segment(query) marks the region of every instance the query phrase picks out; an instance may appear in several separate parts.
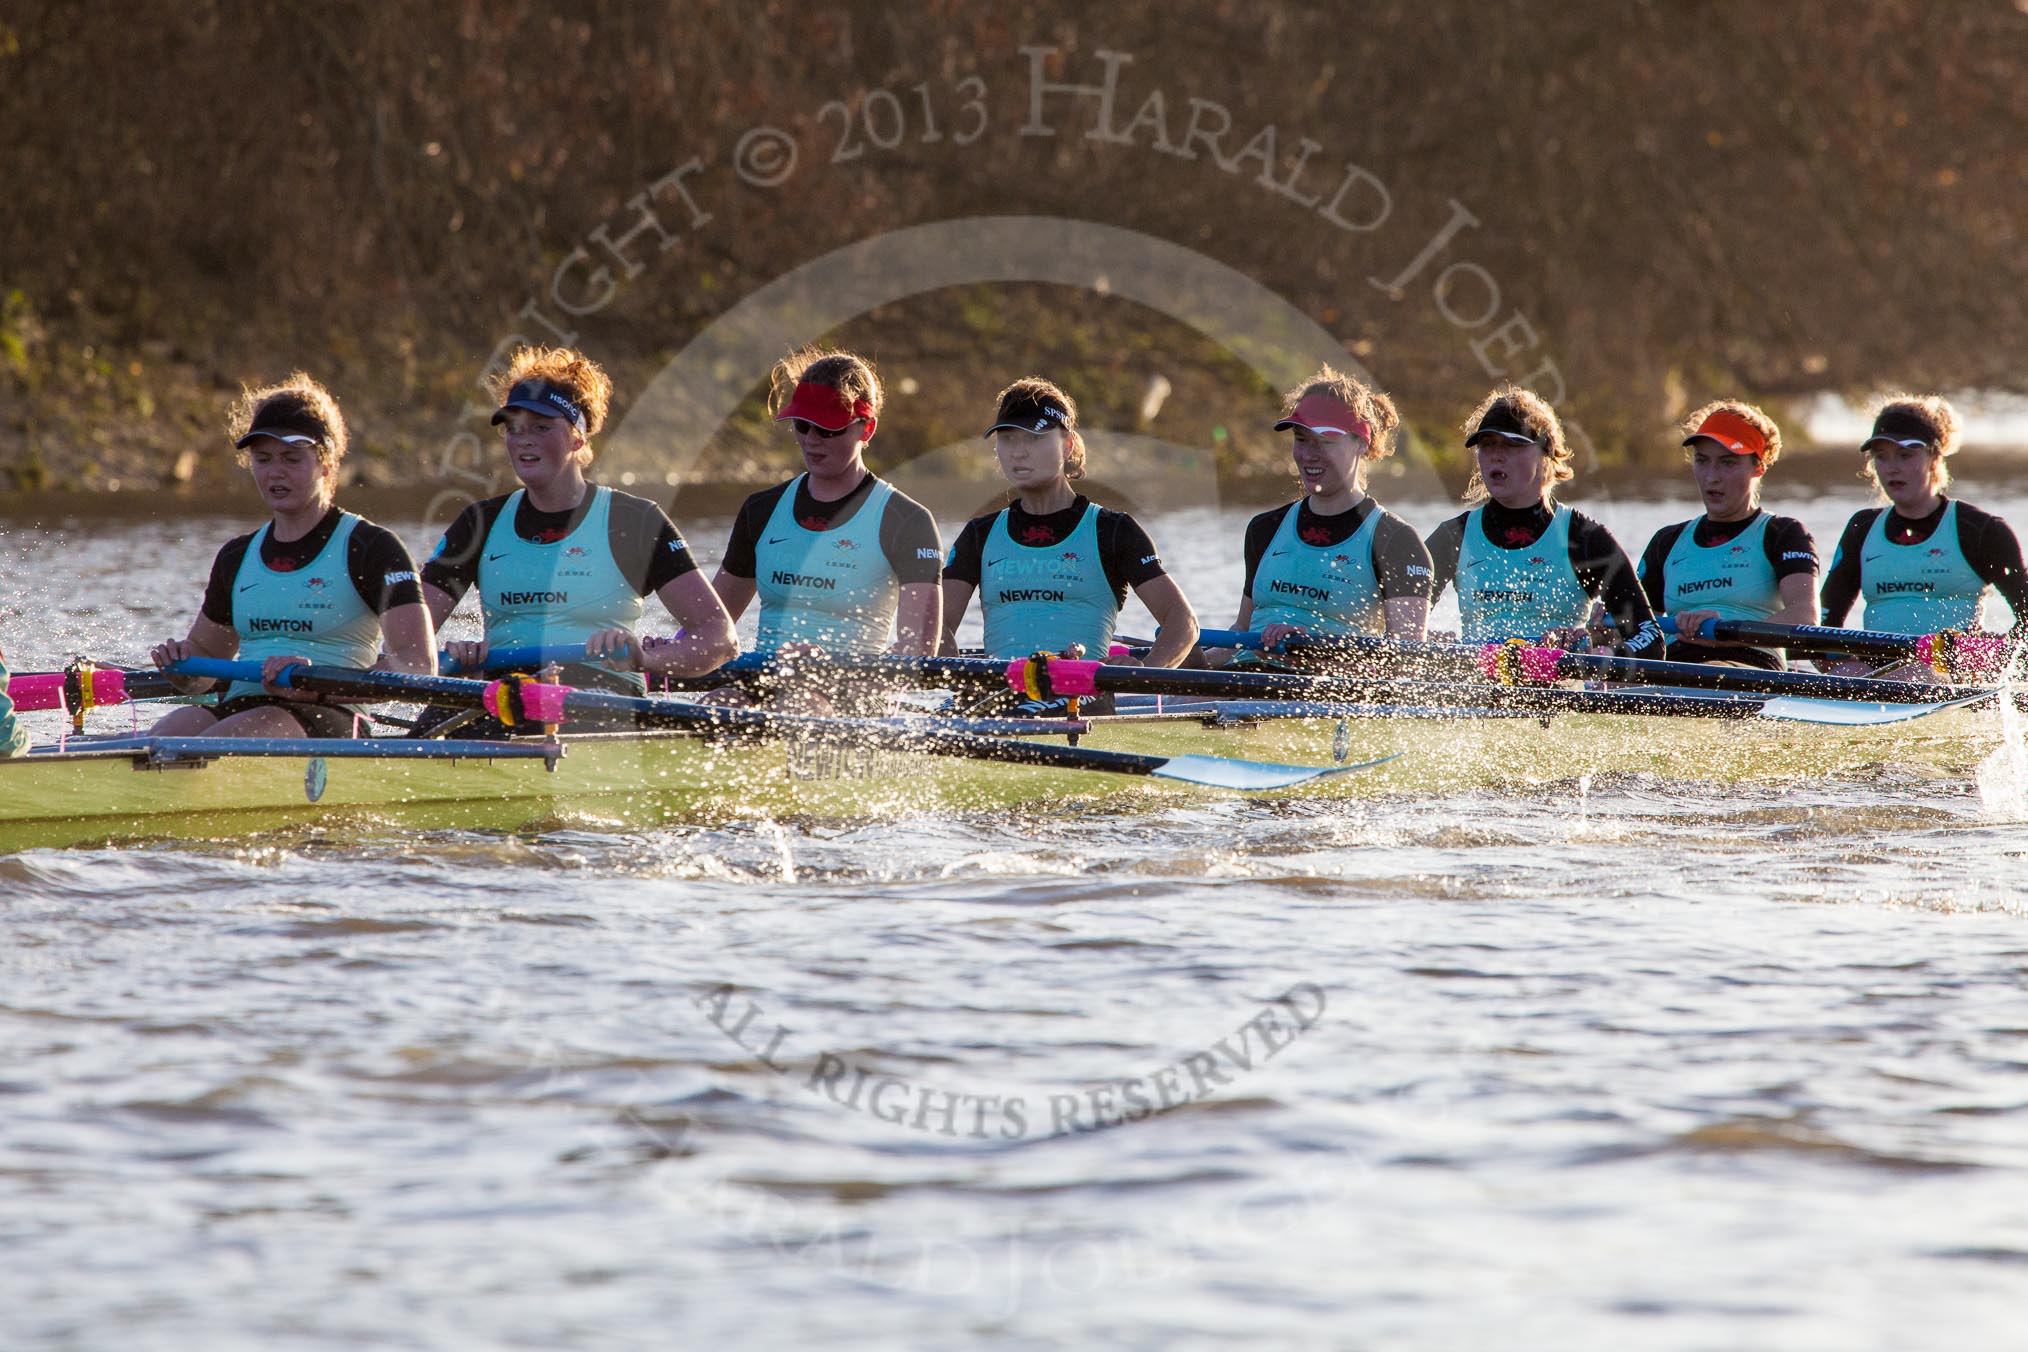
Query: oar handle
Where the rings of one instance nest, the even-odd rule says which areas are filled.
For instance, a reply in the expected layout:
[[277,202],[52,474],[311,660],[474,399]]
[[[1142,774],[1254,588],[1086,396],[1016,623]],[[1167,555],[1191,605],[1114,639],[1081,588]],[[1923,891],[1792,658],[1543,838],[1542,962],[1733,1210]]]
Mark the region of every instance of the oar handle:
[[164,673],[150,670],[130,671],[115,667],[81,667],[66,671],[15,674],[8,688],[17,710],[25,712],[64,709],[76,714],[96,707],[117,705],[143,699],[159,698],[174,693]]
[[[221,659],[199,656],[190,656],[169,664],[166,669],[176,674],[232,682],[264,683],[264,664],[250,661]],[[292,675],[299,667],[309,665],[303,662],[283,668],[275,678],[274,684],[283,688],[290,688]]]
[[[8,686],[8,693],[18,711],[26,712],[68,708],[71,704],[68,688],[69,672],[27,673],[13,677]],[[129,699],[126,682],[127,673],[116,667],[91,671],[91,704],[110,705],[124,703]]]
[[[1786,648],[1792,652],[1883,657],[1913,657],[1940,672],[1993,672],[2002,665],[2011,647],[2008,635],[1979,631],[1946,631],[1929,634],[1902,634],[1821,626],[1777,624],[1759,621],[1711,619],[1700,624],[1694,637],[1701,641],[1720,640]],[[1673,616],[1657,620],[1666,633],[1679,632]]]

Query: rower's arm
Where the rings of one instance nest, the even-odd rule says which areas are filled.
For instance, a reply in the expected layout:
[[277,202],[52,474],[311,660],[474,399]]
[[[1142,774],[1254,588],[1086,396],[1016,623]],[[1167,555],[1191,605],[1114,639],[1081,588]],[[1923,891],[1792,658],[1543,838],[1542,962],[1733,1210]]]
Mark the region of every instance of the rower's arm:
[[426,604],[414,602],[393,606],[380,616],[384,649],[374,669],[432,675],[437,673],[437,655],[434,624],[430,609]]
[[1421,640],[1425,637],[1430,603],[1423,597],[1391,597],[1383,600],[1386,634],[1388,638]]
[[719,594],[700,571],[690,570],[670,579],[656,593],[680,629],[673,641],[643,647],[640,658],[644,670],[674,676],[692,676],[717,669],[737,656],[738,649],[733,620]]
[[420,586],[433,628],[440,630],[455,609],[459,599],[434,584],[426,580]]
[[1466,514],[1449,520],[1439,525],[1425,541],[1431,559],[1432,573],[1429,600],[1433,603],[1440,598],[1445,588],[1453,583],[1462,547],[1464,527],[1470,515]]
[[1816,624],[1818,613],[1817,575],[1814,571],[1793,573],[1781,578],[1778,583],[1778,593],[1783,607],[1771,618],[1770,623],[1795,626],[1811,626]]
[[1864,541],[1874,519],[1883,508],[1870,508],[1856,514],[1848,523],[1835,550],[1831,566],[1823,578],[1820,599],[1820,624],[1828,628],[1842,625],[1859,595],[1862,583],[1861,564]]
[[1420,640],[1425,637],[1430,606],[1434,596],[1434,563],[1427,545],[1408,524],[1383,511],[1376,525],[1373,541],[1373,567],[1381,598],[1386,637]]
[[1152,667],[1177,667],[1195,646],[1200,631],[1198,621],[1187,599],[1172,577],[1163,574],[1136,585],[1134,591],[1160,626],[1156,641],[1143,664]]
[[917,582],[901,585],[896,614],[896,641],[891,651],[900,656],[933,656],[942,635],[942,600],[939,582]]
[[743,577],[730,573],[721,566],[711,580],[711,585],[731,620],[736,623],[757,595],[757,580],[752,577]]
[[953,656],[958,652],[956,630],[964,617],[976,588],[969,582],[954,578],[946,574],[941,582],[941,642],[939,651],[942,655]]

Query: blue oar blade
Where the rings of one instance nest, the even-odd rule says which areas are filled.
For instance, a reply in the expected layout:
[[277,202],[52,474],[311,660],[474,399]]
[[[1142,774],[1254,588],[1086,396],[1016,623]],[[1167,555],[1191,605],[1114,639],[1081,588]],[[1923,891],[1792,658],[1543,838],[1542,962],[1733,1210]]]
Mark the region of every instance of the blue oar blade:
[[1193,754],[1171,758],[1150,773],[1154,776],[1207,787],[1246,792],[1265,791],[1292,787],[1323,778],[1372,768],[1398,758],[1398,754],[1356,764],[1324,767],[1277,764]]
[[1757,716],[1777,720],[1850,727],[1886,725],[1915,719],[1983,702],[1991,698],[1989,691],[1959,699],[1942,702],[1907,704],[1864,703],[1844,700],[1797,697],[1772,697],[1762,704]]

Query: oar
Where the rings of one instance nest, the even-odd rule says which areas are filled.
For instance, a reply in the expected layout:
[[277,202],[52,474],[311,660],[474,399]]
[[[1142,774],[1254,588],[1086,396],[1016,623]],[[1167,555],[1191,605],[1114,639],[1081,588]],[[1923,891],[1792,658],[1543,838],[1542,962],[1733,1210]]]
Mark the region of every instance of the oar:
[[[276,685],[358,698],[426,699],[480,704],[504,722],[550,724],[587,714],[625,714],[644,724],[803,740],[873,737],[898,750],[971,759],[1162,778],[1209,787],[1246,791],[1288,788],[1328,776],[1370,768],[1394,757],[1332,767],[1293,766],[1198,755],[1168,757],[1013,740],[954,729],[941,719],[889,720],[816,717],[704,705],[675,699],[635,696],[522,680],[478,681],[416,674],[305,665],[286,668]],[[228,680],[261,680],[260,665],[191,657],[175,665],[179,673]]]
[[164,672],[141,670],[133,671],[80,664],[67,671],[14,674],[9,681],[8,692],[18,711],[63,709],[79,715],[93,707],[116,705],[136,700],[157,698],[177,694]]
[[[1817,626],[1794,626],[1743,620],[1711,619],[1698,626],[1694,640],[1737,641],[1814,654],[1912,658],[1945,675],[1952,671],[1987,673],[1997,672],[2012,648],[2010,636],[1980,631],[1944,631],[1928,634],[1902,634]],[[1657,619],[1664,632],[1676,632],[1674,617],[1664,616]]]
[[1776,671],[1583,653],[1516,642],[1501,644],[1449,644],[1353,636],[1335,636],[1288,642],[1289,650],[1365,661],[1388,660],[1409,667],[1468,670],[1504,684],[1545,684],[1566,678],[1666,685],[1678,688],[1854,700],[1882,703],[1951,703],[1982,692],[1955,685],[1892,681],[1791,671]]
[[[1903,721],[1990,698],[1990,692],[1954,688],[1946,701],[1822,699],[1803,697],[1771,698],[1763,692],[1716,692],[1700,695],[1685,691],[1568,689],[1552,686],[1428,680],[1414,676],[1353,674],[1323,676],[1285,672],[1175,669],[1117,666],[1052,658],[1048,661],[881,656],[855,659],[830,659],[826,668],[842,680],[856,674],[950,686],[1004,686],[1035,699],[1112,692],[1204,700],[1277,700],[1332,704],[1410,701],[1430,711],[1449,709],[1462,716],[1484,708],[1554,713],[1778,719],[1844,725]],[[732,664],[748,674],[768,669],[751,655]],[[1896,682],[1871,682],[1899,695],[1919,689]]]

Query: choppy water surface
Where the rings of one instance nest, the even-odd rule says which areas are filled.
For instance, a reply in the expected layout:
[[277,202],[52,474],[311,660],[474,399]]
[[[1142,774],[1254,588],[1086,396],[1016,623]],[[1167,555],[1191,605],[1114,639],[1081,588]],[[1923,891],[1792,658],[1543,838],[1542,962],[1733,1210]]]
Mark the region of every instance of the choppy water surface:
[[[2028,1272],[2028,849],[2018,801],[1884,770],[1863,780],[1738,788],[1643,777],[1557,781],[1529,791],[1351,801],[1172,800],[1155,809],[855,825],[757,822],[629,835],[276,835],[239,843],[0,856],[0,1345],[8,1348],[1118,1346],[2003,1348],[2017,1346]],[[222,524],[5,528],[0,635],[23,670],[84,650],[115,659],[186,623]],[[1240,512],[1155,523],[1211,624],[1228,622]],[[1598,512],[1630,541],[1681,512],[1624,503]],[[119,597],[77,587],[135,556],[154,566]],[[1827,547],[1851,501],[1804,515]]]

